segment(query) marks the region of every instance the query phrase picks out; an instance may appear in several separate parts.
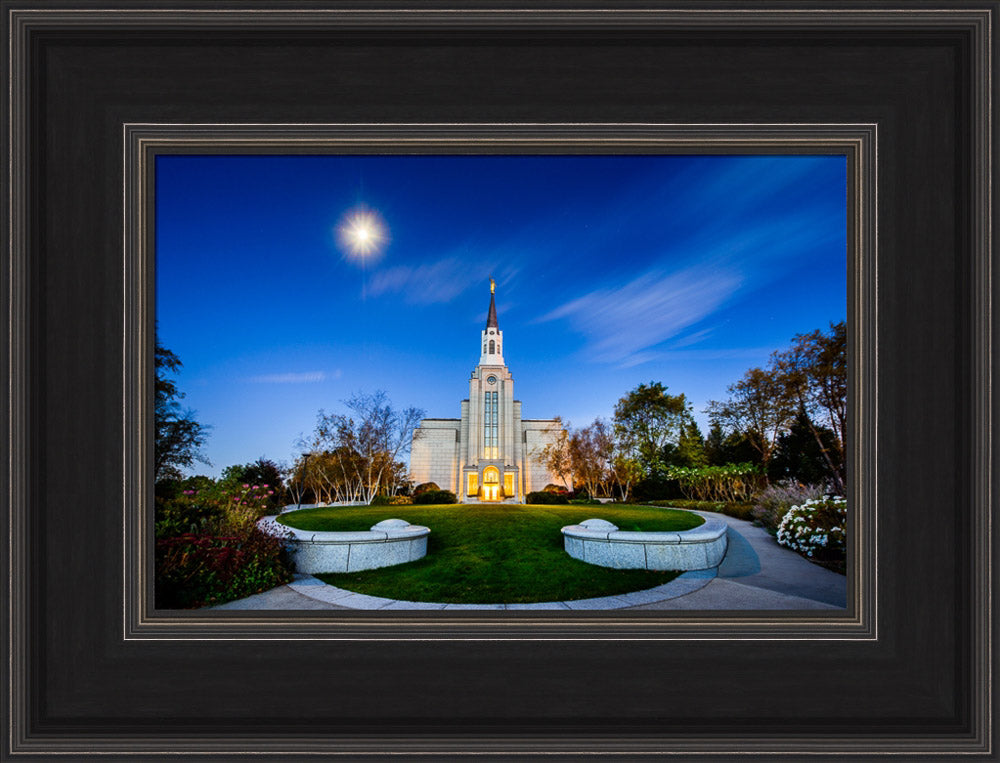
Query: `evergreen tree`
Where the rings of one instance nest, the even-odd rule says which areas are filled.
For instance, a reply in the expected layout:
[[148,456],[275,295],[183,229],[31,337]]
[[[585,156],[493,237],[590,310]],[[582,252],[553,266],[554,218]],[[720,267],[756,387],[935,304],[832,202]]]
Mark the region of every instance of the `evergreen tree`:
[[706,453],[705,442],[697,422],[693,418],[683,426],[678,442],[675,459],[671,462],[675,465],[691,467],[704,466],[708,464],[708,458]]
[[196,461],[211,465],[200,449],[205,444],[210,427],[201,424],[195,420],[193,411],[181,408],[180,401],[185,395],[180,391],[170,374],[176,374],[183,365],[178,356],[157,341],[155,349],[155,367],[156,371],[154,416],[155,436],[154,475],[156,481],[181,478],[181,470],[190,466]]
[[777,451],[769,467],[769,478],[773,481],[785,479],[792,479],[799,483],[807,485],[822,485],[835,482],[834,477],[821,448],[832,449],[836,447],[836,436],[827,428],[813,424],[804,410],[800,410],[795,420],[784,435],[779,440]]
[[712,425],[705,442],[705,453],[707,465],[718,466],[734,463],[750,463],[761,466],[760,454],[751,444],[744,434],[739,432],[725,433],[720,423],[716,420]]

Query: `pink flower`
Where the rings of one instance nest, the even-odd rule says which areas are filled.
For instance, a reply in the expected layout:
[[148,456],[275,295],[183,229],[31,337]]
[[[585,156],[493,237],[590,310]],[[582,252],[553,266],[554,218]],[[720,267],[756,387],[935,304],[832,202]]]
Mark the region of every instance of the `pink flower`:
[[241,486],[245,489],[250,487],[250,485],[248,484],[244,484]]

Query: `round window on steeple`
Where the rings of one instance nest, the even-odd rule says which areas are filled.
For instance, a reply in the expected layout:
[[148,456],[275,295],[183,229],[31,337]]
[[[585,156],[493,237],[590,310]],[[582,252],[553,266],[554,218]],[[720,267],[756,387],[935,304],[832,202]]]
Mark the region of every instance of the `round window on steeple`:
[[487,383],[492,385],[496,383],[497,379],[495,376],[491,375],[487,378]]

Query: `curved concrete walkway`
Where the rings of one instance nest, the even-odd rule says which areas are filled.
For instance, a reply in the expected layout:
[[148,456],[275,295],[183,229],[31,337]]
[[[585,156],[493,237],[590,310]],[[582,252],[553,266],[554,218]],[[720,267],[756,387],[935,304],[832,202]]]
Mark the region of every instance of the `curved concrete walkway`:
[[622,595],[579,600],[525,604],[495,604],[469,605],[398,601],[356,593],[325,584],[310,575],[297,575],[292,583],[243,599],[220,605],[215,609],[250,610],[397,609],[573,610],[618,609],[663,610],[834,610],[846,608],[846,578],[810,562],[796,553],[778,545],[767,531],[748,522],[712,512],[695,512],[705,517],[722,519],[728,526],[728,551],[718,569],[687,572],[669,583],[654,588]]
[[812,563],[795,552],[779,545],[765,529],[746,521],[715,513],[698,511],[702,516],[719,518],[727,522],[729,543],[726,556],[717,571],[718,575],[705,586],[692,594],[640,606],[635,609],[710,610],[764,610],[845,609],[847,599],[846,577]]

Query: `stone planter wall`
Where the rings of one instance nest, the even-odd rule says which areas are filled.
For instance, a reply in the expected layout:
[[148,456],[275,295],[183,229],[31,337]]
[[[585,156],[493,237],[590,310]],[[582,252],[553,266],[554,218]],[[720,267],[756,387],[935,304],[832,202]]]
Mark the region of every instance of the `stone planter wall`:
[[717,519],[710,519],[697,528],[676,532],[637,532],[621,531],[612,523],[599,519],[590,519],[580,524],[563,527],[564,548],[571,557],[600,566],[622,569],[677,570],[699,570],[717,567],[724,557],[727,549],[727,523]]
[[402,519],[391,519],[380,522],[367,531],[343,532],[326,532],[304,531],[277,524],[270,516],[260,521],[261,528],[266,532],[286,539],[296,570],[301,573],[351,572],[395,565],[423,558],[426,554],[430,528],[410,524]]

